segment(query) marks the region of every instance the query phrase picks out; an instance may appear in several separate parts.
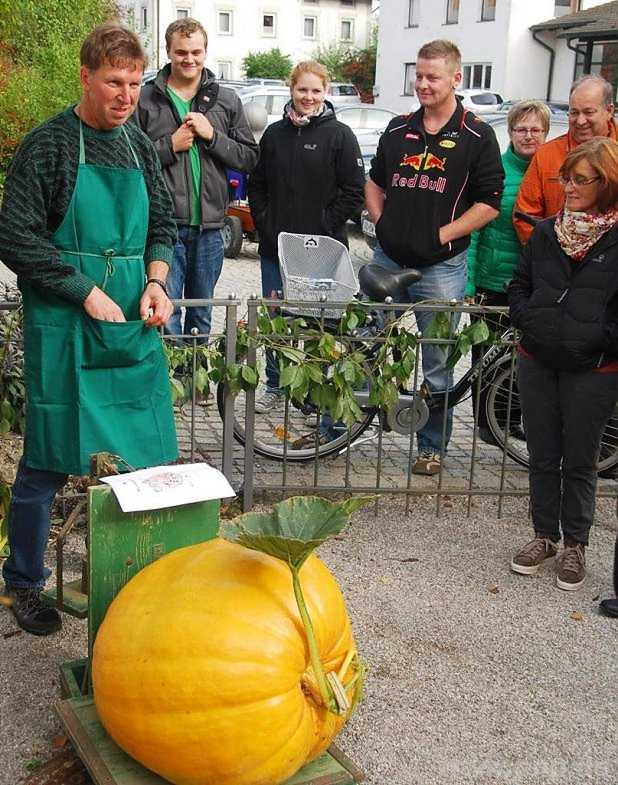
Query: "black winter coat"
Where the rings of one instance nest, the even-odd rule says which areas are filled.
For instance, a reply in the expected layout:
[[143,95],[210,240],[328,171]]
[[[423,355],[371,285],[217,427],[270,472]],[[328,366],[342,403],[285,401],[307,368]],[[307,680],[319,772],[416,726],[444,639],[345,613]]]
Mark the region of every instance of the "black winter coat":
[[512,323],[522,332],[521,347],[546,365],[557,370],[586,371],[618,359],[618,226],[613,227],[590,250],[583,260],[576,262],[564,253],[557,239],[554,228],[555,218],[550,218],[537,225],[528,244],[524,247],[516,273],[509,287],[509,302]]
[[278,261],[277,240],[280,232],[327,235],[347,244],[346,222],[360,213],[364,200],[364,166],[358,143],[352,129],[337,120],[331,106],[327,102],[327,110],[302,128],[294,126],[287,117],[269,126],[260,140],[260,160],[249,178],[248,195],[251,212],[260,238],[260,255]]

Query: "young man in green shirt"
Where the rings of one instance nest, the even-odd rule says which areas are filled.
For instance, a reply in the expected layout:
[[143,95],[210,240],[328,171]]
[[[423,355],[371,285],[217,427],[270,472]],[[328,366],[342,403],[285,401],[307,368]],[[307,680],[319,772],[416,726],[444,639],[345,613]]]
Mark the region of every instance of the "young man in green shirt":
[[[223,243],[221,234],[228,197],[227,169],[250,172],[258,161],[258,148],[244,115],[240,100],[235,92],[218,84],[213,73],[204,67],[207,49],[207,34],[201,23],[189,18],[174,21],[166,30],[166,49],[170,61],[158,74],[154,82],[143,87],[135,120],[154,143],[162,165],[164,177],[174,204],[174,214],[178,227],[178,236],[169,283],[171,298],[204,299],[211,298],[223,264]],[[172,334],[190,334],[194,327],[205,342],[209,333],[211,322],[211,307],[188,308],[183,329],[180,310],[176,310],[166,329]]]

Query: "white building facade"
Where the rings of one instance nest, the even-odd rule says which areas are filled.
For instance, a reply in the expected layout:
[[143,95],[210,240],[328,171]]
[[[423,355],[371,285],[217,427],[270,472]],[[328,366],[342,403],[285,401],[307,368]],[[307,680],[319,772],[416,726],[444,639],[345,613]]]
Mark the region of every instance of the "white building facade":
[[120,5],[126,19],[140,34],[149,54],[151,68],[162,67],[167,61],[165,46],[165,30],[170,23],[179,17],[193,17],[203,24],[209,36],[207,64],[221,79],[243,79],[242,61],[249,52],[262,52],[277,47],[295,63],[311,57],[318,47],[337,45],[364,48],[370,41],[373,25],[371,0],[121,0]]
[[[434,39],[448,39],[456,43],[462,53],[463,71],[462,88],[490,88],[502,94],[505,99],[537,98],[559,100],[566,100],[575,74],[575,52],[567,46],[567,42],[547,33],[537,33],[535,39],[530,27],[552,18],[601,5],[605,0],[470,0],[381,0],[376,79],[376,104],[406,113],[414,101],[415,56],[422,44]],[[554,51],[551,85],[549,71],[550,49]]]

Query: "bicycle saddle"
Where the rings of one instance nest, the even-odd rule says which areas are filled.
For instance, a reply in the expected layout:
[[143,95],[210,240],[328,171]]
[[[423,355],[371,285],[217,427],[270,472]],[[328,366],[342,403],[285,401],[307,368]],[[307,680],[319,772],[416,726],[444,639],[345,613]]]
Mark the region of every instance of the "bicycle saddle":
[[375,264],[366,264],[359,271],[359,281],[362,292],[373,301],[382,302],[388,297],[392,297],[393,302],[409,302],[407,288],[414,283],[421,279],[422,275],[418,270],[410,268],[395,272]]

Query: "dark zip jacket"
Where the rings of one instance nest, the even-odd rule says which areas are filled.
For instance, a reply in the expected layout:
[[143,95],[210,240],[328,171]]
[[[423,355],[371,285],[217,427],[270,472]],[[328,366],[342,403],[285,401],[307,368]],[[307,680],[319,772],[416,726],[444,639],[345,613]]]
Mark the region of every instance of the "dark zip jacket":
[[249,178],[248,195],[252,215],[260,236],[259,252],[263,257],[278,260],[277,239],[281,231],[332,236],[347,245],[346,221],[360,213],[364,200],[364,169],[362,157],[356,137],[350,128],[337,120],[331,105],[327,101],[325,110],[320,116],[312,118],[308,125],[300,128],[293,125],[287,117],[270,125],[260,140],[260,162]]
[[443,245],[439,241],[439,229],[457,219],[475,203],[484,203],[499,210],[503,186],[504,174],[499,146],[492,128],[472,113],[465,110],[458,100],[455,112],[443,128],[435,135],[428,135],[423,128],[423,108],[409,116],[400,116],[392,120],[381,138],[368,176],[385,192],[384,210],[376,226],[377,239],[387,255],[403,267],[427,267],[448,259],[464,251],[469,245],[469,235]]
[[555,218],[550,218],[538,224],[522,253],[516,273],[509,287],[509,302],[512,322],[522,332],[521,347],[546,365],[557,370],[584,371],[607,364],[618,358],[618,226],[615,226],[598,241],[581,261],[575,261],[565,254],[558,242],[554,228]]
[[[206,114],[215,131],[214,139],[209,144],[201,139],[195,139],[200,151],[201,171],[201,228],[221,228],[229,200],[228,191],[227,168],[249,173],[254,167],[258,158],[258,146],[244,115],[240,99],[233,90],[220,86],[211,71],[204,68],[202,82],[192,102],[191,110]],[[164,178],[174,204],[174,217],[179,225],[190,224],[193,186],[189,152],[173,152],[171,137],[183,122],[165,91],[171,68],[168,63],[158,74],[154,82],[146,85],[142,89],[137,109],[133,116],[136,123],[152,140],[161,162]]]

